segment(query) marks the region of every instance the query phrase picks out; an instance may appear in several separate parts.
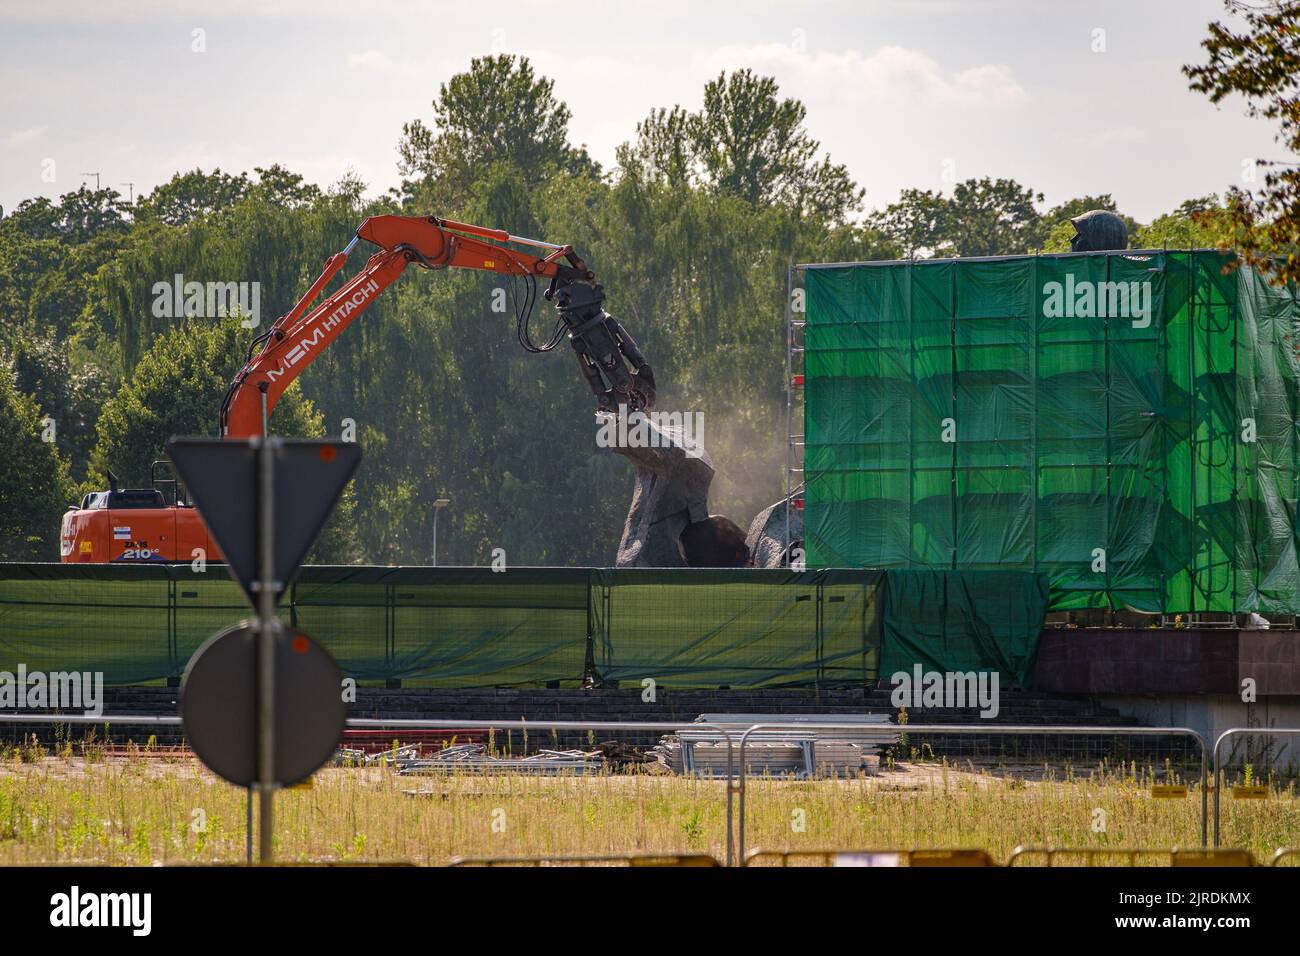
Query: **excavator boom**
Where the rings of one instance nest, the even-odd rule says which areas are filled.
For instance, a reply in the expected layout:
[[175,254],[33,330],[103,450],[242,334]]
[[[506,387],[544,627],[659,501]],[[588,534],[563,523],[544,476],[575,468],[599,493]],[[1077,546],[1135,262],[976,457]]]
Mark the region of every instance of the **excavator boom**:
[[[265,435],[270,415],[284,389],[412,264],[427,269],[458,267],[498,273],[523,281],[526,292],[516,315],[518,340],[529,352],[549,352],[567,335],[600,410],[647,410],[654,404],[654,373],[630,336],[603,308],[604,293],[595,276],[571,247],[515,236],[507,232],[434,217],[380,215],[365,220],[348,246],[328,259],[322,271],[298,302],[252,343],[246,364],[232,381],[220,408],[221,436],[237,439]],[[221,560],[197,513],[178,493],[176,506],[169,506],[159,490],[119,490],[114,479],[109,491],[91,494],[63,515],[60,556],[66,562],[162,561]],[[549,282],[543,297],[554,303],[559,314],[555,333],[543,344],[534,343],[528,328],[539,279]],[[378,247],[361,270],[323,299],[319,298],[344,268],[354,248],[363,241]],[[539,251],[540,255],[515,248],[522,245]]]
[[[263,434],[266,421],[285,388],[367,308],[411,263],[427,269],[454,267],[494,272],[524,279],[534,291],[538,279],[550,280],[545,298],[555,301],[562,323],[576,351],[584,375],[604,410],[623,404],[638,410],[651,406],[654,395],[653,373],[631,338],[602,308],[603,290],[584,261],[570,247],[514,236],[507,232],[433,217],[385,215],[367,218],[347,248],[331,257],[303,297],[258,340],[261,346],[233,381],[221,409],[221,435],[236,438]],[[363,269],[317,305],[308,309],[345,265],[353,248],[362,240],[380,247]],[[535,346],[527,335],[527,315],[521,317],[520,341],[532,351],[546,351],[558,344],[559,336],[543,346]],[[542,257],[511,247],[509,243],[529,245],[547,251]],[[524,297],[529,310],[535,301],[535,292]]]

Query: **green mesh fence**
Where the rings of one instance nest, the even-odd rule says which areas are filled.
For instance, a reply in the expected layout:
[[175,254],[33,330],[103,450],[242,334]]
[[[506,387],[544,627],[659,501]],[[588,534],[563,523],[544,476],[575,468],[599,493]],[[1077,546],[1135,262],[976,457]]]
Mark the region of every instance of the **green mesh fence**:
[[458,687],[581,682],[586,660],[586,636],[589,632],[587,571],[579,569],[516,569],[504,574],[476,568],[314,568],[305,568],[291,595],[293,623],[314,636],[322,637],[346,673],[359,679],[411,679],[428,686]]
[[809,566],[1025,571],[1049,576],[1052,608],[1125,607],[1151,612],[1300,612],[1300,567],[1297,563],[1297,326],[1300,316],[1294,288],[1274,288],[1248,267],[1223,275],[1224,257],[1213,251],[1163,251],[819,266],[806,268],[806,546]]
[[[349,677],[371,681],[399,680],[431,687],[638,685],[648,677],[664,688],[864,685],[876,681],[885,658],[895,670],[919,661],[942,670],[997,668],[1020,683],[1042,622],[1042,606],[1027,598],[1046,586],[1029,574],[987,575],[976,583],[919,571],[889,588],[881,571],[678,570],[521,568],[502,573],[466,568],[305,567],[284,603],[280,616],[323,642]],[[219,564],[195,574],[188,565],[109,566],[0,563],[0,671],[101,671],[109,684],[132,684],[179,677],[192,654],[209,636],[249,614],[241,593]]]
[[[597,571],[593,576],[593,603],[597,624],[596,669],[605,681],[638,681],[649,677],[673,687],[683,679],[700,686],[756,686],[826,684],[860,684],[877,674],[881,616],[879,572],[793,572],[777,570],[654,570],[628,569]],[[676,636],[671,642],[663,639],[665,632]]]

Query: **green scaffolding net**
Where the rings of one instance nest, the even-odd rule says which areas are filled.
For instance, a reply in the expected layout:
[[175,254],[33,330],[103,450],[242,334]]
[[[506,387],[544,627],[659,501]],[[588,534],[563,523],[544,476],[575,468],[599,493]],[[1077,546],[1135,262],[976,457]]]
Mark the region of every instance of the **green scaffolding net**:
[[924,670],[942,672],[997,671],[1005,681],[1024,687],[1030,686],[1048,600],[1048,581],[1043,575],[1003,571],[939,571],[895,569],[886,573],[881,642],[882,652],[880,675],[887,679],[899,672],[910,673],[916,663]]
[[806,547],[809,566],[1026,571],[1049,576],[1052,608],[1125,607],[1148,612],[1300,612],[1300,566],[1296,560],[1298,324],[1296,289],[1272,287],[1250,267],[1225,273],[1226,257],[1215,251],[1160,251],[806,266]]

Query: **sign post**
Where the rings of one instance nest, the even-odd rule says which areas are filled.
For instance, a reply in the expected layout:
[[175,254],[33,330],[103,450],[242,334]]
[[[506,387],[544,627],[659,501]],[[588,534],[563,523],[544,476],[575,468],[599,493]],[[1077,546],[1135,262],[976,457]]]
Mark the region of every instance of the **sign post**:
[[[271,438],[241,440],[171,439],[166,450],[255,614],[255,623],[224,630],[200,648],[188,664],[180,696],[186,735],[203,763],[227,779],[257,792],[259,809],[259,860],[265,864],[273,861],[273,799],[276,788],[309,776],[330,756],[341,736],[347,713],[340,692],[341,675],[330,654],[300,631],[285,632],[277,613],[279,603],[360,460],[360,449],[352,442]],[[252,712],[251,726],[243,728],[237,703],[245,698]]]
[[[275,736],[274,717],[275,693],[275,642],[279,635],[279,623],[276,609],[282,587],[275,574],[275,505],[274,456],[270,440],[263,439],[258,450],[258,467],[260,483],[259,508],[260,527],[259,531],[260,559],[259,563],[257,667],[257,758],[260,813],[259,840],[259,860],[267,864],[273,860],[273,798],[275,782],[274,752]],[[334,501],[330,500],[326,509],[332,509]]]

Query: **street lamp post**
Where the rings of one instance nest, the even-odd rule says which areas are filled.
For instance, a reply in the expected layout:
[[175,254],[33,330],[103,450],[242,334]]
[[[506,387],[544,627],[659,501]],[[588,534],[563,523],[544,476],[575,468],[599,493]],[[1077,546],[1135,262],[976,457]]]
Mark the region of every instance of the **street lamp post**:
[[432,566],[437,566],[438,561],[437,554],[437,539],[438,519],[439,513],[442,509],[450,504],[450,499],[445,497],[440,497],[434,501],[433,535],[432,536]]

